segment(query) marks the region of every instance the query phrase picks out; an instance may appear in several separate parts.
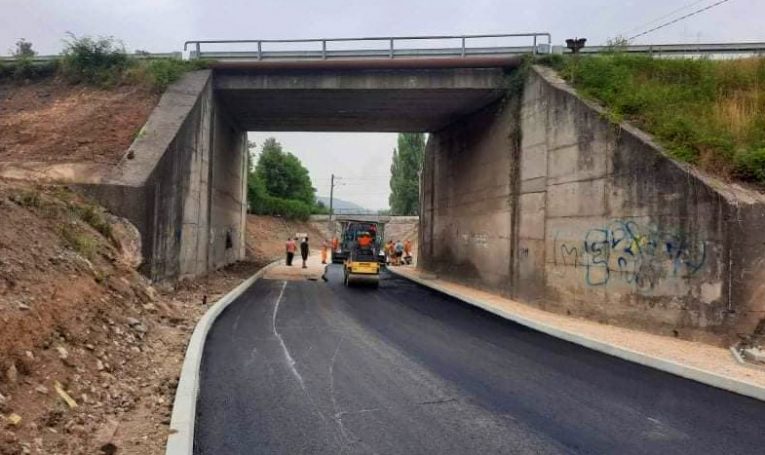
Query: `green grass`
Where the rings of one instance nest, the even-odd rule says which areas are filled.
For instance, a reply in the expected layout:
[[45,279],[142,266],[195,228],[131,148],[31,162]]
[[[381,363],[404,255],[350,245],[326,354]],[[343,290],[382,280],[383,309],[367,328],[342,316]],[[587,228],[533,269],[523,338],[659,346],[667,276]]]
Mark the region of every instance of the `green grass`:
[[107,220],[105,212],[102,208],[93,205],[83,204],[70,204],[70,206],[78,217],[83,221],[92,227],[107,239],[113,242],[113,233],[111,224]]
[[82,231],[72,224],[65,224],[61,226],[61,236],[67,246],[78,253],[82,256],[92,261],[95,257],[98,250],[98,241],[86,232]]
[[753,58],[729,60],[691,59],[665,59],[617,53],[603,55],[576,58],[559,56],[546,57],[538,62],[554,68],[583,95],[601,102],[608,110],[608,117],[614,121],[627,120],[650,133],[663,145],[671,156],[696,165],[707,171],[725,178],[733,178],[765,184],[765,58]]

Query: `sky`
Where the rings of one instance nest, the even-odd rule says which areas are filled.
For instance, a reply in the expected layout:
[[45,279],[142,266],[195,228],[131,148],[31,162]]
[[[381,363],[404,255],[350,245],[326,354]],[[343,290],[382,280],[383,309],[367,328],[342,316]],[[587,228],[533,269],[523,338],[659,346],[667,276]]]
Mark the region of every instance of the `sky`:
[[[187,39],[251,39],[357,37],[368,36],[480,34],[546,31],[552,34],[554,44],[562,44],[566,38],[586,37],[589,44],[601,44],[617,36],[631,36],[720,0],[648,0],[630,1],[606,0],[320,0],[0,0],[0,55],[9,54],[18,38],[26,38],[40,54],[58,54],[68,31],[76,35],[113,36],[121,40],[128,50],[159,52],[179,51]],[[395,141],[395,134],[273,133],[274,137],[307,165],[319,195],[328,195],[328,178],[333,172],[347,179],[348,184],[337,188],[338,196],[372,209],[387,207],[387,185],[384,178],[375,191],[354,191],[350,181],[387,174]],[[765,0],[730,0],[710,10],[640,38],[634,43],[765,41]],[[267,136],[259,133],[250,138],[258,143]],[[362,160],[363,167],[349,165]]]

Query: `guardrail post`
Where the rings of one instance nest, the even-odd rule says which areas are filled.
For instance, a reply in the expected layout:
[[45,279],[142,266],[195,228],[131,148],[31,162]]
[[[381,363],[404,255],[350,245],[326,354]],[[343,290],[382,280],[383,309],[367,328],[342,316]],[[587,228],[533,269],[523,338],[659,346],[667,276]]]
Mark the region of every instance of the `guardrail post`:
[[389,52],[389,57],[392,58],[394,57],[394,40],[392,37],[389,41],[390,45]]
[[461,37],[461,56],[464,57],[466,56],[466,39],[463,35],[463,37]]
[[537,54],[537,35],[534,35],[533,38],[533,49],[532,54],[535,55]]
[[262,58],[262,45],[261,41],[258,41],[257,44],[257,60],[261,60]]
[[327,58],[326,53],[326,40],[322,40],[322,59],[326,59]]
[[200,43],[198,42],[197,41],[195,46],[196,54],[195,58],[201,58]]

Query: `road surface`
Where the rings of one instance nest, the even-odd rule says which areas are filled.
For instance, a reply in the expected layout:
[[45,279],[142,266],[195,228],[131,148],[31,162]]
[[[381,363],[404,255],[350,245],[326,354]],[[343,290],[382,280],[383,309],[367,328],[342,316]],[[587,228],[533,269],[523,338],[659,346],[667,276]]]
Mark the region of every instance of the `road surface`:
[[613,358],[533,331],[407,281],[387,274],[378,289],[342,287],[340,269],[332,266],[329,283],[310,281],[260,280],[225,311],[212,328],[204,352],[194,449],[197,455],[244,454],[351,454],[630,453],[747,454],[765,453],[765,403],[726,392]]

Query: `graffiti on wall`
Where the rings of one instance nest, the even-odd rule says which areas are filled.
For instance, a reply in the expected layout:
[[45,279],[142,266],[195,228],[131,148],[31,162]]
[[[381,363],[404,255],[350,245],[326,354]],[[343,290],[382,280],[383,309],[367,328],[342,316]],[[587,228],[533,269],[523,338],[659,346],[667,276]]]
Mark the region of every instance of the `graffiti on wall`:
[[663,230],[630,220],[616,220],[603,227],[599,227],[588,230],[581,241],[572,242],[559,240],[558,234],[555,239],[555,263],[583,268],[586,283],[593,286],[604,286],[616,276],[640,288],[653,288],[663,279],[692,277],[703,268],[707,257],[706,242],[694,239],[684,233]]

